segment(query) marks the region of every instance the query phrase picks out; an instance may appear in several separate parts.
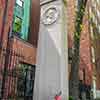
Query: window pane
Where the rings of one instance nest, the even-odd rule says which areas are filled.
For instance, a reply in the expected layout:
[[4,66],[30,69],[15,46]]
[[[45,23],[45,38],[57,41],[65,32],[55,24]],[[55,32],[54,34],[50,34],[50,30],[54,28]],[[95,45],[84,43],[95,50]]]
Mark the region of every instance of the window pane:
[[23,4],[22,0],[17,0],[16,3],[20,6],[21,6],[22,8]]
[[15,16],[14,24],[13,31],[16,32],[20,33],[21,32],[21,28],[22,20],[20,18],[16,17]]
[[14,14],[19,17],[22,18],[23,18],[23,15],[24,11],[23,13],[24,9],[17,4],[15,6],[15,10]]
[[20,100],[24,100],[25,99],[23,98],[27,98],[25,100],[33,100],[32,99],[33,93],[34,81],[33,77],[36,78],[32,75],[35,74],[35,70],[33,70],[33,67],[26,64],[20,64],[20,68],[19,66],[20,70],[20,72],[18,72],[18,76],[17,87],[17,96],[20,98],[22,99]]

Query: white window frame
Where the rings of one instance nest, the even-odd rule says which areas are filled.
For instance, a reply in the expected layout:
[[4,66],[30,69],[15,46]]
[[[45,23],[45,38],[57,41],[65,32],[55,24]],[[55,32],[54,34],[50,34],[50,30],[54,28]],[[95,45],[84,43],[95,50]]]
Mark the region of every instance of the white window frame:
[[20,6],[22,7],[23,5],[23,0],[16,0],[16,3]]

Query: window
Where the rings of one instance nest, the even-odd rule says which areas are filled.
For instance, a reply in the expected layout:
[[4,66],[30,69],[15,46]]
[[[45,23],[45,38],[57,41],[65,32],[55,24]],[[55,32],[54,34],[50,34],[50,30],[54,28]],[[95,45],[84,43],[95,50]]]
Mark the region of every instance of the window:
[[22,25],[23,19],[22,21],[23,15],[23,6],[24,2],[21,0],[16,0],[16,2],[14,12],[13,24],[12,33],[17,36],[20,37],[22,36],[22,32],[21,34],[22,29]]
[[33,93],[34,87],[35,73],[35,67],[36,67],[35,65],[31,65],[24,63],[20,63],[20,64],[16,66],[16,67],[12,69],[10,75],[9,73],[9,78],[7,78],[7,80],[9,79],[9,86],[7,90],[9,89],[9,91],[7,91],[8,95],[6,96],[8,96],[6,100],[33,100]]
[[14,14],[13,23],[12,34],[13,34],[19,37],[20,38],[25,40],[26,42],[28,40],[28,36],[29,30],[28,32],[30,20],[30,9],[31,1],[29,0],[16,0],[15,6],[14,9]]
[[19,16],[17,17],[23,18],[24,14],[24,8],[20,6],[17,4],[15,5],[14,16]]
[[95,52],[93,46],[91,48],[92,58],[92,62],[95,63]]
[[34,100],[32,99],[33,95],[34,82],[35,76],[35,67],[30,65],[24,64],[20,64],[19,67],[20,65],[18,74],[17,89],[17,94],[18,100],[20,99],[21,100]]
[[21,31],[22,21],[19,17],[15,17],[14,20],[13,27],[13,31],[16,35],[20,36],[19,35],[21,36]]

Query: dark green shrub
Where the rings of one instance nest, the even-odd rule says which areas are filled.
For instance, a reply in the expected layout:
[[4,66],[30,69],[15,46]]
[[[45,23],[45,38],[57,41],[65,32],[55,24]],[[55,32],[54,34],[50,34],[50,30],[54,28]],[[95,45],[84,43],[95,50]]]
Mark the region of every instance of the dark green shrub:
[[69,100],[73,100],[73,97],[71,96],[69,96]]

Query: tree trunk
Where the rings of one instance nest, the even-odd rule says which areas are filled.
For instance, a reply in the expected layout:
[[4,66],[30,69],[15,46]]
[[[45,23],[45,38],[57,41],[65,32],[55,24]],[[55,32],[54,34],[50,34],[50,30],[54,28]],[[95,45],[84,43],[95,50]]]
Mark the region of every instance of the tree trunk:
[[72,56],[72,63],[71,68],[72,66],[71,71],[71,75],[70,79],[69,84],[70,87],[68,88],[70,88],[69,91],[70,96],[71,96],[75,99],[73,100],[78,100],[78,93],[79,95],[78,91],[78,87],[79,81],[78,82],[79,77],[78,79],[79,75],[78,77],[79,63],[79,42],[75,41],[74,42],[75,45],[74,50],[74,54]]
[[78,75],[79,69],[79,59],[80,61],[79,53],[80,49],[79,51],[80,45],[80,38],[82,27],[81,28],[82,24],[83,18],[86,6],[87,0],[83,1],[85,0],[82,0],[79,2],[78,9],[76,17],[75,29],[74,38],[74,44],[73,45],[74,49],[73,47],[72,57],[71,74],[70,73],[71,77],[70,75],[69,86],[69,95],[72,96],[73,100],[78,100],[79,94],[79,73]]

